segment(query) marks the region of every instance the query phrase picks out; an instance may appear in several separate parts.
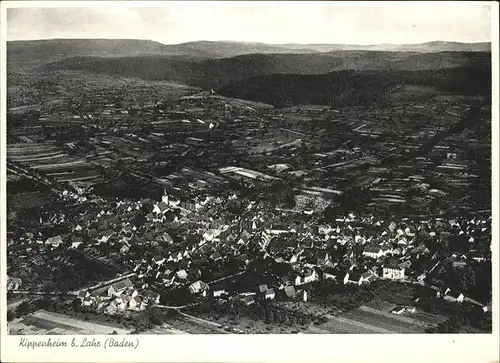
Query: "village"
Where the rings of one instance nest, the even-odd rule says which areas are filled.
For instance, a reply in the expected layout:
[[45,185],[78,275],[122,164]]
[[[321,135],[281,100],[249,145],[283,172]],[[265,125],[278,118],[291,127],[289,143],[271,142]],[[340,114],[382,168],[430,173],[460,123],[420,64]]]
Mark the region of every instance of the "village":
[[[10,279],[9,289],[45,292],[61,292],[75,290],[77,304],[103,314],[122,314],[126,311],[141,311],[156,305],[187,307],[207,299],[233,300],[246,306],[254,304],[261,298],[268,300],[300,300],[305,302],[314,297],[310,284],[332,280],[337,284],[363,286],[379,279],[423,286],[435,292],[436,297],[455,304],[472,303],[486,313],[491,312],[491,296],[480,296],[478,303],[474,287],[477,282],[467,280],[467,273],[473,274],[476,267],[492,259],[487,237],[491,220],[479,216],[469,219],[430,219],[417,222],[406,219],[386,221],[357,216],[352,213],[329,224],[321,224],[314,217],[299,211],[284,211],[240,198],[235,195],[192,201],[179,201],[165,194],[161,200],[124,200],[107,203],[103,200],[66,192],[62,199],[72,207],[65,209],[67,213],[47,213],[40,216],[39,232],[33,228],[17,237],[18,244],[9,244],[9,261],[20,270],[14,275],[23,276]],[[130,272],[131,276],[110,285],[94,289],[76,290],[76,285],[85,275],[85,271],[77,278],[71,274],[75,269],[71,261],[81,255],[93,259],[100,265],[89,283],[97,283],[113,269],[121,274]],[[33,271],[55,263],[44,282],[32,279]],[[249,274],[252,278],[241,284],[231,281],[234,276]],[[400,306],[395,313],[416,310],[415,306]],[[466,281],[452,281],[449,270]],[[238,201],[239,215],[232,210],[234,201]],[[46,230],[59,230],[60,234],[48,236]]]
[[[42,103],[28,92],[10,101],[7,158],[9,201],[7,249],[10,300],[14,319],[22,319],[29,311],[20,308],[22,296],[64,297],[65,307],[74,313],[91,312],[96,316],[135,316],[155,309],[191,315],[209,321],[226,319],[227,314],[212,315],[223,306],[238,307],[237,321],[253,316],[272,322],[281,314],[267,311],[300,311],[300,320],[317,332],[414,332],[432,329],[451,329],[448,322],[458,308],[491,321],[491,175],[486,164],[490,162],[489,108],[476,99],[446,98],[388,107],[356,107],[340,108],[312,105],[277,108],[261,103],[232,99],[191,87],[142,82],[108,86],[105,78],[90,81],[80,90],[82,79],[64,78],[67,92],[78,94],[78,98],[61,95],[48,77],[40,86],[48,96]],[[394,320],[385,330],[375,324],[373,314]],[[238,331],[269,332],[270,326],[258,328],[237,327]],[[404,298],[382,292],[392,288],[406,291]],[[463,321],[452,329],[482,329]],[[481,121],[474,128],[465,122],[473,118]]]

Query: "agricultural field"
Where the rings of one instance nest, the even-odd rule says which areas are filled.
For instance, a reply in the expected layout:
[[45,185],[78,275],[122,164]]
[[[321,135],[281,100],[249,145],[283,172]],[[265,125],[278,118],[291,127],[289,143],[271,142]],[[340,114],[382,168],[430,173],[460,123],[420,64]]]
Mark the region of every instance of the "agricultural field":
[[7,80],[8,94],[7,106],[11,108],[43,102],[64,102],[69,99],[79,98],[102,92],[119,96],[125,102],[148,102],[153,96],[162,99],[175,99],[181,96],[191,94],[199,89],[193,87],[161,81],[146,81],[135,78],[117,77],[86,72],[72,71],[65,71],[56,73],[50,72],[31,74],[27,73],[19,74],[10,74]]
[[394,315],[393,317],[376,314],[359,309],[337,317],[332,316],[328,316],[329,320],[325,323],[319,326],[311,326],[306,333],[311,334],[319,333],[326,334],[399,334],[403,333],[410,334],[419,334],[425,332],[425,327],[421,325],[421,321],[415,320],[415,324],[408,323],[406,320],[402,320],[400,316]]
[[10,334],[15,335],[45,335],[49,334],[64,335],[80,334],[84,335],[103,334],[112,334],[116,333],[122,335],[131,333],[130,331],[116,327],[75,319],[65,315],[44,310],[40,310],[15,320],[10,323]]
[[12,161],[29,167],[33,169],[57,180],[76,183],[83,183],[96,180],[100,175],[94,165],[90,164],[84,159],[69,154],[61,148],[51,143],[45,143],[39,143],[11,144],[7,146],[7,152],[8,158]]
[[159,334],[163,335],[164,334],[190,334],[185,331],[180,330],[175,328],[170,324],[165,323],[161,325],[148,330],[144,332],[142,332],[142,334],[151,335],[155,335]]
[[391,313],[390,310],[397,305],[384,301],[374,301],[366,304],[355,310],[341,314],[340,316],[327,315],[328,321],[320,326],[319,329],[324,330],[330,333],[357,333],[361,334],[382,333],[388,334],[401,333],[412,334],[424,333],[426,328],[437,325],[447,319],[443,317],[418,311],[414,313],[404,313],[400,315]]

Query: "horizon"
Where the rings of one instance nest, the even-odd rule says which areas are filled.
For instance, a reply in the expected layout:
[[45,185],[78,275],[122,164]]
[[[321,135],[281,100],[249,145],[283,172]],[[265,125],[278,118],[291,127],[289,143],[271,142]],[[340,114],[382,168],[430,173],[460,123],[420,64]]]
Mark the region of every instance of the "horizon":
[[362,6],[341,4],[333,2],[294,2],[283,4],[268,2],[221,2],[207,3],[203,2],[169,3],[164,6],[141,6],[132,1],[125,5],[118,3],[99,3],[99,6],[85,7],[39,7],[33,8],[13,7],[7,9],[7,40],[86,39],[130,39],[155,41],[167,45],[181,44],[197,41],[226,41],[229,33],[233,42],[261,43],[278,45],[289,44],[337,44],[341,45],[420,44],[435,41],[470,43],[491,42],[491,6],[484,3],[405,3],[386,3],[381,6],[374,5]]
[[290,45],[302,45],[306,46],[311,45],[328,45],[351,46],[371,46],[392,45],[396,46],[407,45],[418,45],[434,43],[447,43],[470,44],[477,44],[492,43],[492,40],[468,41],[467,42],[452,40],[454,41],[437,39],[424,42],[412,43],[372,43],[368,44],[356,43],[301,43],[297,42],[275,43],[256,41],[220,40],[208,40],[202,39],[176,43],[165,43],[151,39],[139,38],[107,38],[101,37],[91,38],[83,37],[73,38],[56,37],[52,38],[7,40],[7,42],[52,41],[50,40],[116,40],[139,41],[155,42],[163,45],[172,46],[193,43],[228,43],[251,44],[257,44],[281,46]]

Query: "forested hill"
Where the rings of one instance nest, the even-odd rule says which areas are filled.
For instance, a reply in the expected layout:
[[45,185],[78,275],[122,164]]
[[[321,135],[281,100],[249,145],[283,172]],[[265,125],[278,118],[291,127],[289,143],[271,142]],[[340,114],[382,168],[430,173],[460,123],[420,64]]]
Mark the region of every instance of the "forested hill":
[[220,88],[217,92],[225,96],[263,102],[279,106],[298,104],[321,104],[341,107],[359,105],[381,104],[399,99],[414,100],[433,97],[442,94],[447,94],[469,96],[481,96],[487,99],[491,96],[491,71],[487,68],[464,67],[445,69],[415,71],[397,70],[375,71],[342,71],[319,75],[278,74],[255,77]]
[[401,70],[410,71],[456,68],[489,69],[491,62],[491,53],[458,52],[423,53],[403,52],[342,51],[325,54],[251,54],[228,58],[206,59],[187,59],[180,56],[143,56],[106,58],[98,57],[74,57],[51,63],[39,68],[43,72],[49,71],[72,70],[151,80],[165,80],[210,89],[216,89],[254,77],[275,74],[294,74],[315,75],[338,71],[352,70],[361,71],[382,71]]

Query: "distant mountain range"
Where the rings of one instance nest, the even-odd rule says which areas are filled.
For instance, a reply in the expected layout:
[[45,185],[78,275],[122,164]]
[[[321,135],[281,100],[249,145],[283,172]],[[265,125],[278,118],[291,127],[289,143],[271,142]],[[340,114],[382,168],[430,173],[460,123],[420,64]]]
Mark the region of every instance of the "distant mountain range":
[[422,53],[351,51],[310,54],[252,54],[226,58],[204,59],[186,59],[179,56],[144,56],[107,58],[93,57],[74,57],[47,64],[37,69],[42,71],[75,70],[149,80],[165,80],[210,89],[216,89],[226,85],[256,76],[274,74],[323,74],[335,71],[354,70],[427,70],[462,67],[489,68],[491,63],[490,53],[456,52]]
[[491,52],[491,43],[468,43],[446,42],[439,41],[419,44],[395,45],[388,44],[374,45],[311,44],[273,44],[221,41],[199,41],[170,45],[148,40],[118,39],[50,39],[46,40],[12,41],[7,42],[7,62],[9,71],[27,71],[45,64],[71,57],[93,56],[98,57],[128,57],[142,55],[171,56],[179,56],[187,58],[224,58],[250,54],[308,54],[344,51],[373,51],[414,52],[425,53],[446,51],[455,52]]
[[217,42],[195,42],[172,45],[143,40],[58,39],[50,40],[7,42],[7,73],[76,71],[147,80],[162,80],[215,90],[222,95],[264,102],[276,105],[308,103],[320,103],[338,106],[430,97],[440,94],[452,94],[488,97],[491,93],[491,58],[490,43],[464,43],[434,42],[411,45],[375,45],[371,46],[316,44],[291,44],[273,45],[257,43]]

